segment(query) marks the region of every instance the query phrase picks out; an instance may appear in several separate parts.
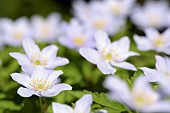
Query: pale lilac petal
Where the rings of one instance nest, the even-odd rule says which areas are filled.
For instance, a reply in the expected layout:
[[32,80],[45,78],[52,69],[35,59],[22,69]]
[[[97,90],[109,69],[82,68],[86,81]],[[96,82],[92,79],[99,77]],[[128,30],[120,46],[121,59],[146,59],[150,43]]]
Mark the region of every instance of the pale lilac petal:
[[27,56],[23,54],[15,52],[10,52],[12,53],[9,53],[11,57],[15,58],[18,62],[20,65],[31,65],[31,64]]
[[58,52],[58,47],[55,45],[51,45],[46,47],[42,50],[41,54],[43,57],[47,57],[49,59],[55,59],[56,58],[57,50]]
[[98,63],[97,66],[102,73],[105,74],[114,74],[116,71],[116,69],[110,65],[110,64],[103,61],[103,62]]
[[148,68],[147,67],[144,67],[140,68],[144,73],[146,76],[148,80],[148,81],[153,82],[154,82],[158,81],[161,77],[161,75],[157,70]]
[[70,106],[66,105],[53,102],[52,105],[53,113],[73,113],[73,110]]
[[53,71],[49,76],[47,80],[48,81],[52,82],[51,83],[51,84],[55,84],[56,83],[58,79],[57,78],[62,74],[64,73],[61,71]]
[[46,69],[42,66],[37,66],[33,72],[31,78],[33,79],[37,78],[45,80],[48,78],[48,73]]
[[123,81],[119,78],[115,76],[110,76],[106,77],[106,78],[104,82],[104,88],[105,86],[108,90],[109,88],[110,93],[108,94],[110,94],[110,98],[115,99],[115,97],[115,96],[119,98],[116,98],[117,99],[119,99],[119,101],[129,102],[130,98],[131,98],[130,95],[131,95],[130,92],[128,85],[127,86],[126,82]]
[[112,43],[112,46],[115,46],[115,48],[121,48],[119,49],[123,52],[125,52],[129,51],[130,43],[130,41],[128,37],[126,36],[123,37],[119,40]]
[[32,56],[32,55],[38,53],[40,53],[40,49],[39,48],[32,39],[28,38],[25,38],[23,41],[22,45],[24,49],[26,54],[29,58],[30,60]]
[[147,28],[145,31],[146,36],[151,39],[153,39],[157,37],[158,35],[159,37],[159,31],[158,33],[157,29],[151,28]]
[[47,92],[43,93],[42,96],[46,97],[50,97],[58,95],[60,92],[67,90],[72,90],[72,87],[70,85],[66,84],[56,84],[58,85],[54,85],[51,89],[47,90]]
[[80,54],[86,59],[90,62],[94,64],[96,64],[101,61],[101,57],[98,51],[95,50],[90,48],[81,48],[79,51]]
[[12,73],[11,76],[13,80],[26,87],[30,87],[29,86],[31,80],[32,79],[27,76],[19,73]]
[[159,71],[166,70],[167,65],[165,59],[163,57],[159,56],[155,56],[156,58],[156,69]]
[[52,69],[56,67],[65,65],[69,63],[69,60],[67,58],[57,57],[56,59],[49,63],[46,67],[48,69]]
[[136,67],[130,63],[126,62],[114,62],[110,63],[114,66],[115,66],[126,69],[136,71]]
[[93,100],[92,99],[92,95],[91,94],[87,94],[85,95],[78,100],[75,104],[74,112],[76,113],[80,112],[81,113],[90,113],[91,105]]
[[146,90],[144,89],[148,90],[146,89],[151,89],[149,82],[145,76],[139,76],[135,81],[133,87],[134,90],[138,90],[142,89]]
[[158,112],[163,113],[169,113],[170,111],[170,102],[166,101],[162,101],[158,102],[152,105],[146,107],[141,110],[142,111],[146,113],[146,112],[149,113],[154,113]]
[[111,42],[109,38],[109,37],[106,32],[102,31],[97,31],[95,35],[96,46],[99,51],[102,51],[107,45],[111,44]]
[[146,37],[142,37],[140,36],[134,35],[134,40],[137,45],[137,48],[142,51],[146,51],[152,49],[151,43],[149,41]]
[[38,96],[38,92],[33,90],[28,89],[26,88],[20,87],[17,92],[20,96],[25,97],[30,97],[35,94],[36,95]]
[[22,71],[29,75],[33,75],[32,74],[35,69],[35,67],[31,66],[24,65],[22,66],[21,67]]

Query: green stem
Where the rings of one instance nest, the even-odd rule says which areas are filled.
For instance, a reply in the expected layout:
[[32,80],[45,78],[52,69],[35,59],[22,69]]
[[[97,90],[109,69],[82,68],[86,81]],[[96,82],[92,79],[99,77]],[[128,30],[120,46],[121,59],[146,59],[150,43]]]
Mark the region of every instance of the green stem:
[[126,109],[127,109],[128,113],[132,113],[132,111],[124,104],[123,104]]
[[40,105],[41,113],[43,113],[43,108],[42,97],[39,97],[39,101]]

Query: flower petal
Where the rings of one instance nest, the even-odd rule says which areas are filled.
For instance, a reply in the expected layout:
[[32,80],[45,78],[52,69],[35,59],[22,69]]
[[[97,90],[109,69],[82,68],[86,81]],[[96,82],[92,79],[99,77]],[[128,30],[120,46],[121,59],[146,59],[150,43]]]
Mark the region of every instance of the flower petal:
[[97,31],[95,35],[96,46],[99,51],[102,51],[107,45],[111,44],[111,42],[107,33],[103,31]]
[[48,69],[52,69],[56,67],[65,65],[69,63],[69,60],[65,58],[59,57],[57,57],[57,58],[49,63],[46,67]]
[[58,95],[60,92],[67,90],[72,90],[72,87],[70,85],[66,84],[56,84],[58,85],[54,85],[51,89],[47,90],[47,92],[43,93],[42,96],[46,97],[50,97]]
[[37,66],[33,72],[31,78],[33,79],[38,78],[42,79],[41,78],[44,80],[47,80],[48,76],[48,73],[46,69],[42,66]]
[[26,88],[20,87],[17,92],[20,96],[25,97],[30,97],[34,94],[38,96],[38,92],[33,90],[31,90]]
[[101,62],[97,64],[97,66],[102,73],[105,74],[114,74],[116,71],[117,70],[108,63],[104,62]]
[[90,62],[94,64],[96,64],[101,61],[101,57],[99,53],[97,53],[99,52],[95,50],[90,48],[81,48],[79,51],[80,54],[86,59]]
[[12,73],[11,76],[13,80],[26,87],[29,87],[30,81],[32,79],[27,76],[19,73]]
[[24,66],[21,66],[22,71],[31,76],[33,72],[33,71],[36,69],[32,66],[22,65]]
[[58,47],[55,45],[51,45],[46,47],[42,50],[41,54],[43,57],[47,57],[49,59],[55,59],[56,58],[57,50],[58,52]]
[[40,53],[40,49],[39,48],[32,39],[28,38],[25,38],[23,41],[22,45],[24,49],[26,54],[29,58],[30,60],[32,56],[32,55],[38,53]]
[[9,55],[17,60],[20,65],[31,65],[31,64],[27,56],[23,54],[15,52],[10,52]]
[[73,110],[70,106],[66,105],[53,102],[52,105],[53,113],[73,113]]
[[74,112],[76,113],[80,113],[78,112],[83,113],[90,113],[91,105],[93,100],[92,99],[92,95],[90,94],[86,94],[78,100],[75,104]]
[[111,62],[112,65],[122,68],[130,70],[136,71],[136,67],[130,63],[126,62]]
[[58,79],[57,78],[62,74],[64,73],[61,71],[53,71],[49,76],[47,80],[51,82],[51,84],[55,84],[56,83]]

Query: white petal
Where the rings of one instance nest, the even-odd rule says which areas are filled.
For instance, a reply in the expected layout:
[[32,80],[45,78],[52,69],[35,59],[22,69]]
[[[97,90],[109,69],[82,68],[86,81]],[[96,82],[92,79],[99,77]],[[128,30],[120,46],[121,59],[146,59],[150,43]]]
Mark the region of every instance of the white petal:
[[119,78],[115,76],[110,76],[106,77],[106,78],[104,82],[104,87],[106,87],[111,93],[110,97],[111,96],[112,96],[112,92],[114,96],[115,95],[114,97],[111,97],[113,99],[116,97],[115,96],[118,97],[120,98],[118,99],[124,102],[128,103],[131,97],[130,91],[127,84],[125,84],[127,83],[123,81]]
[[69,60],[65,58],[57,57],[56,59],[49,63],[46,67],[48,69],[52,69],[56,67],[65,65],[69,63]]
[[159,33],[156,29],[152,28],[147,28],[145,31],[146,36],[151,39],[153,39],[158,36],[159,36]]
[[31,78],[33,79],[37,78],[41,79],[42,77],[43,80],[47,80],[48,76],[48,73],[46,69],[42,66],[37,66],[33,72]]
[[156,56],[156,68],[158,71],[162,71],[163,69],[166,70],[167,65],[165,59],[164,58],[160,56]]
[[49,59],[55,59],[56,58],[57,50],[58,52],[58,47],[55,45],[51,45],[46,47],[42,50],[41,54],[43,57],[47,57]]
[[92,102],[92,95],[88,94],[85,95],[78,100],[75,105],[74,112],[75,113],[80,113],[78,112],[83,113],[90,113],[91,106]]
[[57,95],[61,92],[67,90],[72,90],[72,87],[70,85],[66,84],[56,84],[58,85],[54,85],[51,89],[47,90],[48,91],[44,93],[43,96],[48,97],[56,96]]
[[25,65],[21,66],[22,71],[29,75],[33,75],[32,74],[35,69],[36,68],[32,66],[28,66]]
[[36,53],[40,53],[40,49],[39,48],[31,38],[24,38],[23,43],[22,44],[27,56],[29,57],[30,60],[31,58],[31,56]]
[[15,58],[18,62],[20,65],[31,65],[31,64],[27,56],[23,54],[15,52],[10,52],[12,53],[9,53],[11,57]]
[[136,71],[136,67],[130,63],[126,62],[112,62],[111,64],[118,67],[130,70]]
[[53,113],[73,113],[73,110],[70,106],[66,105],[53,102],[52,105]]
[[106,46],[111,44],[111,42],[107,33],[103,31],[97,31],[95,35],[96,46],[99,51],[104,50],[102,49],[106,47]]
[[137,45],[137,47],[139,50],[146,51],[152,49],[151,43],[149,41],[146,37],[142,37],[140,36],[134,35],[134,40]]
[[146,76],[148,80],[148,81],[153,82],[154,82],[158,81],[161,77],[160,73],[156,70],[155,69],[151,69],[146,67],[141,67],[143,68],[139,68],[142,70],[143,70],[143,71]]
[[135,80],[133,88],[134,90],[137,89],[135,90],[146,89],[151,89],[149,82],[145,76],[140,76]]
[[29,85],[31,78],[28,77],[28,76],[18,73],[12,73],[11,76],[13,80],[26,87],[29,87]]
[[54,71],[49,75],[48,80],[49,82],[50,80],[51,84],[55,84],[57,82],[57,78],[62,74],[64,73],[61,71]]
[[90,62],[94,64],[96,64],[101,61],[101,57],[99,53],[97,53],[99,52],[95,50],[90,48],[81,48],[79,51],[80,54],[86,59]]
[[29,97],[33,95],[33,94],[38,95],[38,92],[31,90],[26,88],[20,87],[17,92],[20,96],[25,97]]
[[163,101],[165,102],[161,101],[163,102],[154,103],[156,104],[152,105],[146,107],[141,110],[142,111],[146,113],[146,112],[149,113],[154,113],[158,112],[163,113],[169,113],[170,111],[170,102],[166,101],[168,102]]
[[105,74],[114,74],[116,71],[117,70],[108,63],[104,62],[99,62],[97,65],[97,66],[102,73]]

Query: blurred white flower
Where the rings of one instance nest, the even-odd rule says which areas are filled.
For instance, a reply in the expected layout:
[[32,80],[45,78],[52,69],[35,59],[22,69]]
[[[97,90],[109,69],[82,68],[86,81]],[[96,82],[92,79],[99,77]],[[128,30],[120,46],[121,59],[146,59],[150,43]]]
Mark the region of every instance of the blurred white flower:
[[60,57],[56,57],[57,51],[58,51],[58,47],[55,45],[51,45],[46,47],[41,51],[39,47],[36,45],[32,39],[27,38],[25,39],[24,39],[22,44],[26,54],[27,55],[16,52],[11,52],[9,53],[10,55],[11,56],[17,60],[20,65],[21,65],[23,70],[24,70],[28,73],[31,73],[33,71],[34,67],[38,66],[40,66],[38,65],[43,66],[47,69],[52,69],[58,66],[60,66],[65,65],[69,63],[68,59]]
[[136,70],[135,66],[130,63],[124,61],[129,57],[132,56],[138,55],[140,54],[130,51],[129,52],[130,40],[126,36],[121,38],[120,40],[116,41],[111,43],[111,42],[106,32],[100,31],[98,31],[95,36],[95,38],[97,50],[90,48],[81,48],[80,51],[79,51],[82,56],[92,63],[97,65],[97,66],[101,71],[104,74],[114,74],[116,71],[117,70],[113,67],[111,65],[119,67],[126,69],[133,70],[135,71]]
[[139,50],[145,51],[150,50],[154,50],[158,52],[162,52],[166,54],[170,54],[170,28],[163,32],[164,33],[158,33],[160,32],[153,28],[147,28],[145,31],[146,36],[147,37],[143,36],[134,35],[134,39],[136,43]]
[[136,0],[103,0],[102,6],[105,8],[105,12],[106,11],[110,14],[116,17],[121,17],[125,18],[128,14],[130,14],[132,6],[133,6]]
[[53,113],[90,113],[92,101],[92,95],[88,94],[86,94],[78,100],[75,104],[75,105],[74,109],[67,105],[53,102],[52,105]]
[[156,58],[156,65],[155,63],[156,69],[151,69],[147,67],[142,67],[139,69],[143,70],[143,71],[146,76],[148,80],[148,81],[153,82],[164,83],[160,81],[166,80],[170,81],[170,58],[168,57],[155,56]]
[[92,1],[88,4],[82,1],[78,1],[73,5],[74,11],[74,15],[81,20],[86,27],[94,32],[97,30],[102,30],[106,31],[109,35],[112,35],[119,31],[122,26],[124,25],[125,21],[122,19],[115,18],[115,17],[106,11],[104,7],[103,8],[103,3],[100,1]]
[[142,76],[138,77],[134,84],[132,89],[130,89],[126,83],[117,77],[113,76],[108,76],[105,81],[104,84],[105,87],[110,90],[109,96],[111,99],[116,100],[120,102],[124,103],[132,109],[142,112],[148,113],[163,112],[170,112],[170,102],[162,100],[161,99],[160,95],[150,87],[150,85],[144,76]]
[[144,6],[139,6],[135,8],[137,9],[134,9],[134,13],[132,14],[131,18],[133,22],[133,23],[142,28],[151,27],[159,28],[166,27],[168,23],[167,24],[168,16],[167,18],[169,10],[168,2],[166,0],[158,1],[153,1],[149,0],[145,2]]
[[63,23],[63,33],[59,39],[59,42],[63,45],[73,49],[78,49],[82,47],[93,47],[94,45],[93,32],[92,32],[89,30],[85,28],[85,26],[76,19],[75,18],[71,20],[69,24],[65,23]]
[[0,25],[1,35],[2,33],[1,38],[3,37],[3,40],[5,44],[12,46],[20,46],[22,45],[22,41],[25,37],[26,38],[30,37],[30,30],[29,21],[26,19],[28,18],[22,17],[14,21],[8,18],[4,18],[0,20]]
[[59,14],[57,13],[53,13],[51,14],[47,16],[49,17],[45,18],[41,16],[37,16],[39,15],[34,16],[31,18],[32,26],[31,31],[32,29],[32,36],[36,41],[41,42],[51,42],[56,41],[57,37],[61,32],[60,27],[61,18]]
[[[13,80],[24,86],[24,87],[20,87],[17,92],[20,96],[25,97],[29,97],[33,95],[36,95],[42,97],[50,97],[55,96],[61,92],[65,90],[72,90],[72,87],[70,85],[62,83],[63,84],[60,84],[56,83],[58,78],[64,72],[60,71],[54,71],[49,74],[45,68],[40,66],[39,66],[33,71],[32,75],[29,75],[29,76],[25,74],[16,73],[12,73],[11,76]],[[27,88],[24,88],[25,86]]]

